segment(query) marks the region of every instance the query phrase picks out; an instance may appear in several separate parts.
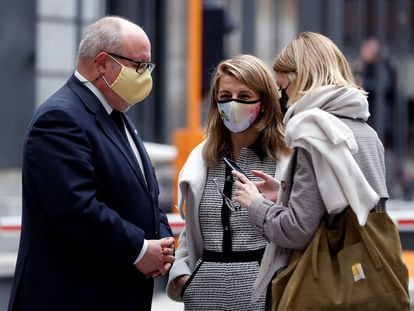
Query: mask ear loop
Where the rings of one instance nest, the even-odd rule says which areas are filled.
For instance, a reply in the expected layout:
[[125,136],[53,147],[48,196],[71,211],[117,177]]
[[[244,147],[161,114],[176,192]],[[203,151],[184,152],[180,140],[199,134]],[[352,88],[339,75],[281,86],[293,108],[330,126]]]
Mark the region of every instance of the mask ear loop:
[[[121,66],[121,72],[122,70],[125,66],[122,64],[112,56],[108,54],[109,57],[115,62],[119,65]],[[108,86],[109,89],[110,87],[110,86],[103,74],[100,75],[100,76],[95,79],[95,81],[101,77],[102,77],[102,78],[107,86]]]
[[105,78],[103,74],[102,75],[101,73],[100,78],[101,76],[108,88],[110,88],[110,86],[106,79]]
[[[102,77],[102,78],[108,87],[109,87],[109,85],[103,74],[101,73],[99,76],[94,79],[90,80],[79,81],[82,83],[94,82],[98,80],[98,79]],[[109,57],[118,64],[122,67],[124,66],[115,59],[115,58],[108,54]],[[96,63],[96,60],[95,61]]]
[[122,67],[124,67],[124,65],[119,62],[116,58],[109,54],[108,55],[109,57],[119,65]]

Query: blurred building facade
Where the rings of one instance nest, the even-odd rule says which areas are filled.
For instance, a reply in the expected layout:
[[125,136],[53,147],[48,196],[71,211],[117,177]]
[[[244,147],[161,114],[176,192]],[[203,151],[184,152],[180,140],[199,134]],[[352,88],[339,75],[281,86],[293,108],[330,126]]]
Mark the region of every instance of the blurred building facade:
[[[143,27],[152,39],[153,60],[157,65],[153,75],[155,83],[152,96],[129,112],[145,141],[171,143],[173,129],[186,126],[187,36],[187,0],[6,0],[1,3],[0,17],[1,27],[0,63],[4,73],[1,79],[0,88],[3,112],[0,116],[0,169],[20,168],[24,132],[30,118],[36,107],[61,86],[73,72],[75,65],[76,50],[85,26],[100,17],[109,14],[125,16]],[[361,41],[370,36],[376,36],[391,56],[396,69],[397,88],[392,119],[381,117],[386,113],[384,100],[379,100],[374,104],[378,107],[373,123],[380,136],[384,136],[385,122],[392,122],[391,174],[405,175],[406,170],[398,165],[407,159],[413,141],[414,87],[414,0],[206,0],[202,2],[204,10],[204,53],[203,72],[204,90],[208,88],[208,79],[215,64],[223,57],[230,57],[240,53],[251,53],[263,58],[270,66],[276,54],[300,31],[317,31],[329,36],[345,53],[351,62],[358,57]],[[409,175],[400,177],[414,183],[414,176]],[[206,108],[204,103],[200,112],[201,119]],[[409,156],[407,168],[413,167]],[[376,87],[381,93],[381,83]],[[403,195],[396,190],[396,195]]]

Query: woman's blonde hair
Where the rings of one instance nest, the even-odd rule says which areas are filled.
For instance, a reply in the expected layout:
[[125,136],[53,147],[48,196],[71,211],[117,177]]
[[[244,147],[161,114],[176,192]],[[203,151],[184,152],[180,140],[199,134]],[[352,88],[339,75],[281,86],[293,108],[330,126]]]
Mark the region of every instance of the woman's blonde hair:
[[210,104],[205,129],[206,143],[203,149],[203,156],[208,166],[213,167],[217,165],[220,158],[228,152],[231,147],[230,133],[223,123],[220,117],[217,104],[220,78],[227,75],[232,76],[252,90],[259,94],[261,105],[261,111],[256,121],[252,126],[256,131],[261,133],[261,146],[266,155],[275,160],[276,160],[280,151],[283,154],[290,151],[285,142],[284,137],[284,127],[282,121],[283,117],[279,103],[276,83],[272,73],[265,63],[255,56],[244,54],[222,61],[216,68],[211,81],[210,92]]
[[296,81],[289,97],[289,105],[296,101],[308,92],[316,88],[327,85],[350,86],[357,87],[351,69],[347,60],[343,54],[339,49],[330,39],[323,35],[312,32],[303,32],[298,34],[296,38],[286,46],[276,58],[273,65],[273,70],[277,73],[285,73],[290,82]]

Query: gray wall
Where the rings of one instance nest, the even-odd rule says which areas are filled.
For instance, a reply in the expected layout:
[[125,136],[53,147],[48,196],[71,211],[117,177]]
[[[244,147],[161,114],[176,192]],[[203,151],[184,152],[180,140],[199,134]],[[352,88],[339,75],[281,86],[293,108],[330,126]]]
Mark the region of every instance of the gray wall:
[[0,67],[2,70],[0,81],[0,105],[1,109],[0,116],[0,146],[1,150],[0,155],[0,168],[15,166],[20,166],[21,162],[22,147],[25,129],[34,109],[34,71],[35,49],[35,1],[29,0],[9,0],[7,4],[3,3],[0,12],[0,36],[1,40],[0,49]]

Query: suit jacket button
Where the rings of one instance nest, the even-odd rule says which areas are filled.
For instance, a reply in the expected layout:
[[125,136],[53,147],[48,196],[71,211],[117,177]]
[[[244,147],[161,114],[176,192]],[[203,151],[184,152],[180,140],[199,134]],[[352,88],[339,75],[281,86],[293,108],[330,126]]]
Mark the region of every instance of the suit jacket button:
[[282,180],[280,184],[282,190],[284,190],[286,187],[286,182]]

